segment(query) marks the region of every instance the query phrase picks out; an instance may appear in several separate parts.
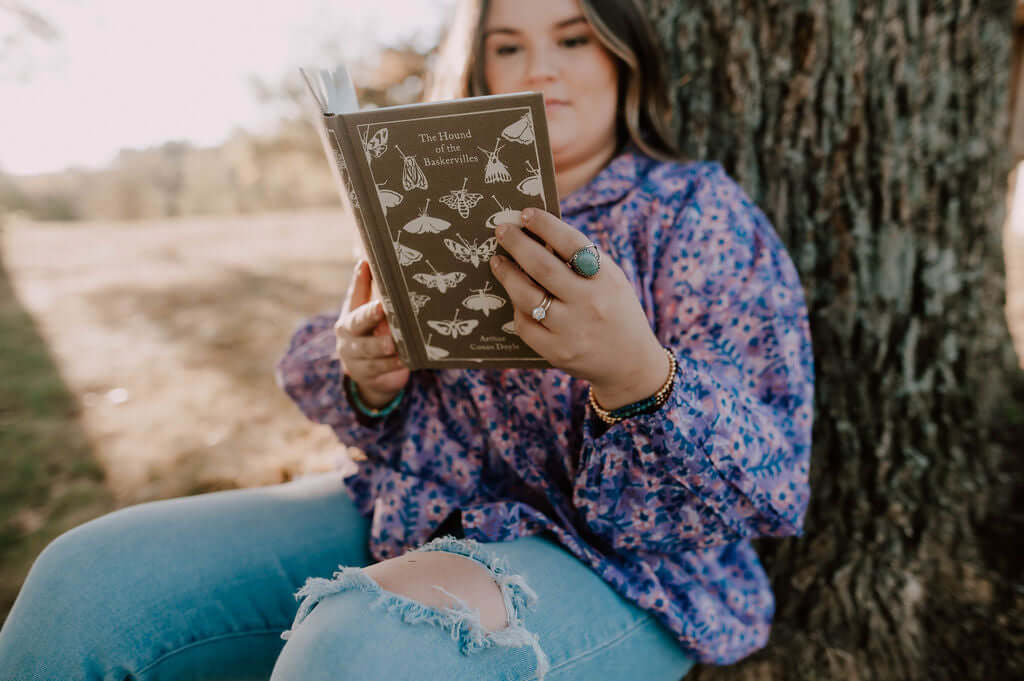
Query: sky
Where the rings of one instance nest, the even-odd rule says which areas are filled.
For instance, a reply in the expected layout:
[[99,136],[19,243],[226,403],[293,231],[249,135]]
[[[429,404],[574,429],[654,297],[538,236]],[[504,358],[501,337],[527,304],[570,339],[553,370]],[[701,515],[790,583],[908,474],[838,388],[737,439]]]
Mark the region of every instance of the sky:
[[[450,17],[453,0],[290,0],[286,2],[219,0],[33,0],[27,4],[54,22],[61,38],[54,44],[33,43],[27,56],[34,67],[26,83],[13,78],[0,78],[0,171],[20,175],[54,171],[71,166],[98,167],[107,164],[121,147],[145,147],[182,139],[202,146],[220,143],[236,126],[259,132],[267,130],[282,112],[257,102],[247,79],[254,74],[274,85],[299,66],[324,66],[324,45],[333,40],[347,58],[370,54],[375,46],[409,38],[426,49],[436,43],[441,27]],[[10,18],[0,14],[0,36],[10,29]]]

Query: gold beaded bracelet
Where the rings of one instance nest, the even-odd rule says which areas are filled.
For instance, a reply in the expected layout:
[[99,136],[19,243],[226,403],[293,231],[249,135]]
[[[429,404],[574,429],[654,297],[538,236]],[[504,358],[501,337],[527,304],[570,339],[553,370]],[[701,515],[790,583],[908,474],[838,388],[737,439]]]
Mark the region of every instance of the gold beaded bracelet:
[[594,411],[603,422],[610,424],[614,424],[632,416],[645,412],[649,409],[654,410],[658,409],[667,401],[673,387],[677,368],[677,361],[674,353],[668,347],[663,347],[670,360],[670,369],[667,379],[660,389],[652,396],[640,401],[612,410],[607,410],[601,407],[595,398],[592,385],[589,389],[589,403]]

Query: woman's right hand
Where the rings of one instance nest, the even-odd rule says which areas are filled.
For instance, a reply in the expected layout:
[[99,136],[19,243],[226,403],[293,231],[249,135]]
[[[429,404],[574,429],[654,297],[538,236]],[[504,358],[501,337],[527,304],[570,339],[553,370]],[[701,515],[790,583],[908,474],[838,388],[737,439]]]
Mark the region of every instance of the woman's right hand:
[[335,325],[336,351],[341,363],[343,372],[354,382],[362,401],[371,407],[378,408],[388,404],[406,385],[410,377],[410,371],[398,356],[380,300],[370,301],[371,287],[371,275],[368,263],[361,259],[356,266],[342,310]]

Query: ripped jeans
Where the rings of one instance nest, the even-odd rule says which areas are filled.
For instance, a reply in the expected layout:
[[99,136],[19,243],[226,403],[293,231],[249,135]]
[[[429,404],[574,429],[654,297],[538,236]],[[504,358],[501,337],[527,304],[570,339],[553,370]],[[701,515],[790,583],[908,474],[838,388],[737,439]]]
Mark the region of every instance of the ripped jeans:
[[504,603],[506,627],[483,628],[479,611],[453,595],[450,607],[430,606],[383,588],[363,569],[375,563],[366,548],[370,521],[359,514],[336,472],[276,485],[216,492],[128,506],[85,523],[54,539],[36,559],[0,633],[0,677],[3,681],[258,680],[286,681],[519,680],[569,681],[577,679],[679,681],[694,664],[665,627],[625,599],[552,539],[542,534],[500,543],[482,543],[445,536],[428,542],[405,556],[443,550],[475,561],[491,575]]

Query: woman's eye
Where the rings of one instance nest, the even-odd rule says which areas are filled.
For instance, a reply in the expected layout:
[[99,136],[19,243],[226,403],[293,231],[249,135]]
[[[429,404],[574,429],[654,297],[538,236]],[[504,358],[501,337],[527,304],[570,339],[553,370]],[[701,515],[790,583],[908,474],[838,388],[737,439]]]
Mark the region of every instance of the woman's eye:
[[564,39],[562,42],[563,45],[570,48],[577,47],[587,44],[589,41],[589,36],[583,35]]
[[518,46],[514,45],[502,45],[495,48],[495,53],[500,56],[508,55],[513,54],[518,50]]

